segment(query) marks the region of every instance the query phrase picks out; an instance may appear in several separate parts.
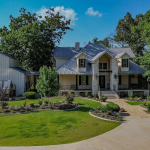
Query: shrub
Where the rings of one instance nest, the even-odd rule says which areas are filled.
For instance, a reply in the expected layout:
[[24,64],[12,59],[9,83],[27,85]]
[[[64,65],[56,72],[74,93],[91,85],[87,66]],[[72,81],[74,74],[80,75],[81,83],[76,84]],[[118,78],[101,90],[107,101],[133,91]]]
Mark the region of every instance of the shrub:
[[7,102],[3,101],[2,102],[1,100],[0,105],[2,108],[2,109],[7,108],[5,107],[9,104]]
[[44,101],[45,105],[48,105],[49,102],[46,100]]
[[132,97],[134,97],[132,93],[129,95],[130,100],[134,98]]
[[15,113],[15,111],[13,110],[11,110],[11,113]]
[[38,92],[35,96],[36,100],[37,99],[41,98],[41,96]]
[[101,101],[104,102],[107,100],[107,96],[103,96],[103,94],[100,98]]
[[91,98],[90,94],[88,97],[89,98]]
[[74,100],[74,98],[72,97],[67,97],[67,99],[66,99],[68,103],[72,103]]
[[29,105],[30,107],[34,107],[34,103],[30,103]]
[[87,98],[88,96],[88,92],[86,90],[85,95]]
[[35,92],[29,91],[31,92],[27,92],[22,95],[25,96],[25,97],[30,99],[34,99],[36,94]]
[[138,97],[137,96],[133,99],[138,100]]
[[147,100],[150,101],[150,94],[148,97],[147,95]]
[[43,101],[39,100],[38,103],[40,105],[42,105]]
[[117,113],[120,109],[120,108],[117,104],[113,103],[108,103],[106,106],[107,110],[112,111],[117,111]]
[[120,121],[122,121],[122,117],[118,116],[117,115],[117,120]]
[[108,111],[107,110],[106,106],[101,107],[100,105],[99,109],[101,113]]
[[108,112],[105,114],[110,115],[112,114],[112,111],[106,111]]
[[150,103],[148,103],[147,106],[149,113],[150,111]]

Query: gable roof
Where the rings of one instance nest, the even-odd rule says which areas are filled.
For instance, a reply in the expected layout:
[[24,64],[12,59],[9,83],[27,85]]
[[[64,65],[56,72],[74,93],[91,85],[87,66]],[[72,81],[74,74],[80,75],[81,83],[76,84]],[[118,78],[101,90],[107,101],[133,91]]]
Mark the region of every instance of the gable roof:
[[87,55],[82,52],[79,53],[74,57],[77,58],[81,55],[82,55],[82,54],[86,56]]
[[130,57],[128,53],[124,52],[122,53],[120,53],[115,56],[115,58],[120,58],[125,54],[126,54]]
[[118,74],[143,74],[147,71],[146,70],[142,68],[138,65],[133,62],[134,61],[129,60],[129,71],[120,71],[120,69]]
[[135,58],[135,56],[132,50],[130,49],[132,48],[111,48],[109,49],[117,54],[125,52],[131,57],[129,58]]

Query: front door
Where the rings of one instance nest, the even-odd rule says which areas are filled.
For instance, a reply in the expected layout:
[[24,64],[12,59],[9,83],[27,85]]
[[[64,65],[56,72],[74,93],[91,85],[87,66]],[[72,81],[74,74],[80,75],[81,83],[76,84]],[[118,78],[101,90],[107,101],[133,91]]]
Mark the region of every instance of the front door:
[[99,82],[100,88],[105,88],[105,76],[99,76]]

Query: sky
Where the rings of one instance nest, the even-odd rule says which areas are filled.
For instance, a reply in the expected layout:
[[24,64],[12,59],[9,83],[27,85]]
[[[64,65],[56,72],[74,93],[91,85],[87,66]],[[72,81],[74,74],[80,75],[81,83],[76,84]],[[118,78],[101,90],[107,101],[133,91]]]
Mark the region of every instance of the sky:
[[128,12],[130,12],[133,17],[141,13],[144,14],[150,9],[150,0],[5,0],[1,0],[0,5],[0,29],[4,26],[8,27],[10,20],[9,16],[11,15],[14,17],[18,17],[20,13],[19,12],[20,8],[24,7],[27,11],[27,12],[36,13],[43,16],[45,15],[45,11],[49,8],[54,7],[55,11],[59,11],[61,15],[65,15],[66,19],[71,19],[71,27],[74,31],[67,31],[66,35],[63,36],[63,38],[58,46],[65,47],[69,47],[67,46],[73,47],[75,44],[75,42],[80,42],[80,46],[84,46],[84,43],[87,43],[96,37],[100,40],[102,40],[115,30],[119,20],[123,18],[126,14]]

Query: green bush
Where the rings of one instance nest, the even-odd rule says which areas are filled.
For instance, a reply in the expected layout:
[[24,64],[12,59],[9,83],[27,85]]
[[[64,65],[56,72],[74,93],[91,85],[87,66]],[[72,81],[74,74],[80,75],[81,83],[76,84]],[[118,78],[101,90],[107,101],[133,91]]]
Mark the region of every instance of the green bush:
[[38,103],[40,105],[42,105],[43,101],[39,100]]
[[35,96],[36,100],[37,99],[41,98],[41,96],[38,92]]
[[74,100],[74,98],[72,97],[67,97],[66,99],[68,103],[72,103]]
[[103,94],[100,98],[101,101],[104,102],[107,100],[107,96],[103,96]]
[[34,99],[36,94],[35,92],[29,91],[30,92],[26,92],[22,95],[25,96],[26,98],[33,99]]
[[150,94],[148,97],[147,95],[147,100],[150,101]]
[[88,97],[88,92],[86,90],[85,95],[85,97]]
[[129,95],[129,97],[132,101],[133,97],[134,97],[132,93]]
[[150,103],[148,103],[147,106],[149,113],[150,111]]
[[113,103],[108,103],[106,106],[107,110],[110,111],[117,111],[117,113],[120,109],[120,108],[117,104]]
[[133,99],[138,100],[138,97],[137,96]]
[[106,111],[108,112],[105,114],[110,115],[112,114],[112,111]]

